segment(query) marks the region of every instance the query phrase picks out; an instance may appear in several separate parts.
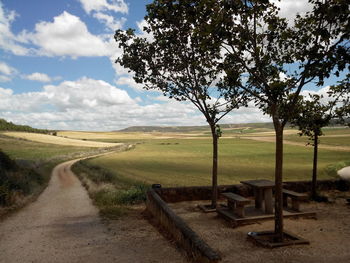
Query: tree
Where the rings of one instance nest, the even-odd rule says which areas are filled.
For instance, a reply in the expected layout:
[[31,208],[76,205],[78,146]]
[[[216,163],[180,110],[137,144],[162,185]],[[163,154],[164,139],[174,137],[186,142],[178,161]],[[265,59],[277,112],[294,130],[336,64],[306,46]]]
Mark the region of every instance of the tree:
[[[333,73],[339,76],[339,72],[349,68],[349,13],[348,2],[344,0],[335,0],[323,1],[311,0],[310,2],[314,5],[313,10],[302,17],[298,14],[292,26],[278,15],[278,9],[274,4],[264,0],[235,0],[227,1],[223,0],[218,4],[223,7],[217,12],[213,12],[210,18],[213,38],[225,51],[226,58],[224,63],[227,85],[231,87],[226,90],[225,96],[229,99],[231,91],[235,94],[243,91],[249,93],[259,108],[266,114],[271,116],[276,134],[275,165],[275,241],[279,242],[283,241],[283,205],[282,201],[283,143],[283,132],[285,125],[296,115],[300,92],[306,86],[312,84],[322,86],[325,80]],[[222,26],[214,28],[221,23]]]
[[339,119],[340,123],[346,124],[350,127],[350,74],[349,72],[344,80],[340,81],[337,85],[332,86],[330,90],[330,94],[333,98],[336,97],[340,101],[340,105],[336,108],[335,113],[335,117]]
[[313,167],[312,174],[311,195],[312,200],[316,200],[318,196],[317,193],[317,169],[318,153],[319,137],[323,135],[322,128],[328,126],[330,122],[334,116],[334,110],[337,100],[331,101],[324,103],[321,102],[322,96],[314,94],[309,94],[310,99],[303,100],[300,104],[300,108],[299,112],[291,122],[292,124],[297,125],[300,131],[299,135],[302,136],[303,135],[308,136],[314,149],[313,154]]
[[211,207],[216,209],[217,197],[218,142],[221,133],[218,124],[221,119],[233,109],[245,104],[241,91],[232,95],[229,100],[222,99],[219,91],[223,73],[221,50],[219,46],[209,45],[202,45],[211,41],[207,34],[203,33],[207,25],[207,17],[211,15],[212,9],[220,9],[213,1],[194,1],[156,0],[147,6],[147,14],[145,18],[147,25],[143,30],[148,33],[148,38],[136,34],[134,30],[130,29],[126,31],[118,30],[115,35],[115,39],[123,50],[123,55],[115,61],[128,69],[135,74],[134,78],[137,83],[142,83],[146,89],[161,91],[164,95],[179,101],[190,101],[204,116],[211,129],[213,148],[212,181],[212,200]]

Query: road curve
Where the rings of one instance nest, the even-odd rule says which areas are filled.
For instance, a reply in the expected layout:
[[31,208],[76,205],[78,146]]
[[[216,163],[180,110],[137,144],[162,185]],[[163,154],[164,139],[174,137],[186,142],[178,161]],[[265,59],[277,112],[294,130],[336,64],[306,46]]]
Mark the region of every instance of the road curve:
[[[15,262],[116,262],[161,262],[165,258],[170,258],[170,262],[183,262],[181,255],[146,222],[140,218],[131,228],[126,225],[120,225],[130,220],[119,221],[119,225],[112,227],[113,234],[110,227],[100,221],[97,208],[92,203],[77,177],[73,174],[70,168],[77,159],[60,164],[54,168],[51,179],[48,186],[35,202],[27,206],[20,211],[0,222],[0,262],[8,263]],[[146,243],[149,236],[151,245]],[[134,235],[129,231],[139,231]]]

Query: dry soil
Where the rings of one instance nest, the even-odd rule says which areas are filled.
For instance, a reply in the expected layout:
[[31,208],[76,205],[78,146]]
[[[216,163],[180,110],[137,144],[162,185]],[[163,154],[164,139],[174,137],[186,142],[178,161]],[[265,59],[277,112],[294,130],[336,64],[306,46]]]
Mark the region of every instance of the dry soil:
[[184,262],[184,257],[177,249],[160,235],[141,215],[141,210],[137,209],[126,218],[108,223],[102,221],[98,214],[98,209],[94,207],[85,190],[70,168],[74,161],[70,161],[59,165],[53,171],[51,181],[46,189],[36,201],[18,212],[0,222],[0,262],[8,263],[15,262],[118,262]]

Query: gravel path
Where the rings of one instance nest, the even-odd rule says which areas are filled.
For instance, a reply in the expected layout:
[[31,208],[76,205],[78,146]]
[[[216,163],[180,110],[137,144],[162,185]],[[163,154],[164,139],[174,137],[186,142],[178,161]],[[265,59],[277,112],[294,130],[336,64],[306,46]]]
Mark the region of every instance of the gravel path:
[[15,214],[0,222],[0,262],[97,262],[183,262],[183,256],[173,247],[151,226],[142,218],[138,212],[129,218],[123,219],[108,225],[102,223],[99,217],[97,208],[93,206],[85,190],[75,175],[71,172],[70,167],[76,161],[70,161],[58,165],[53,171],[51,180],[47,188],[36,201]]

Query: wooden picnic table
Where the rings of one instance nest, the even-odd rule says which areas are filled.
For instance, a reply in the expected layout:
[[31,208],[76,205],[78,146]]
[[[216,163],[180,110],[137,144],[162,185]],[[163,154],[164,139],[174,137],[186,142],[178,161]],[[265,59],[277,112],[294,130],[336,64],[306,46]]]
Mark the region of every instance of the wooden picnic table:
[[253,188],[254,193],[255,197],[255,207],[258,209],[262,209],[262,205],[264,201],[264,203],[265,213],[270,214],[274,213],[273,212],[273,188],[275,187],[275,183],[272,181],[263,179],[260,179],[256,180],[251,180],[241,181],[241,183],[249,186]]

